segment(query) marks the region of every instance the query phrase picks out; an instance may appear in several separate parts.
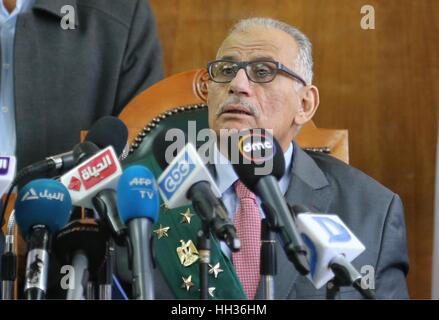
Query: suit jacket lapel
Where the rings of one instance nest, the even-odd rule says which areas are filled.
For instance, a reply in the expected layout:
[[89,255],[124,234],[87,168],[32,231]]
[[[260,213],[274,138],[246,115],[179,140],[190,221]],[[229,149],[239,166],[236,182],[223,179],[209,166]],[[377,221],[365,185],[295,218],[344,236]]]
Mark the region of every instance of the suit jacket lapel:
[[325,175],[317,165],[315,161],[294,142],[294,152],[292,166],[292,176],[289,187],[286,193],[286,197],[287,203],[291,205],[296,204],[300,204],[307,207],[314,212],[326,212],[329,207],[330,201],[332,197],[329,186],[329,183]]
[[[312,158],[299,147],[297,143],[293,142],[294,147],[293,158],[291,169],[291,180],[285,196],[286,200],[289,205],[299,204],[307,207],[313,212],[327,212],[331,201],[330,185],[324,174]],[[275,299],[285,299],[290,297],[298,273],[286,256],[283,249],[279,238],[278,238],[276,250],[277,250],[277,266],[278,276],[275,277]],[[262,299],[263,297],[262,286],[258,288],[257,298]]]

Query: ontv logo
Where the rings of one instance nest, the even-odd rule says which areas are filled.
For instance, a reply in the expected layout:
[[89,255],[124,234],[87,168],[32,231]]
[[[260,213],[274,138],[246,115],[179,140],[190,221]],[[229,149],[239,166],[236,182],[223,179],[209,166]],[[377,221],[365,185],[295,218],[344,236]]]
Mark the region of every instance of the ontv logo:
[[248,160],[252,162],[262,163],[268,160],[272,159],[276,151],[275,146],[273,140],[271,136],[264,133],[257,133],[251,132],[239,138],[238,146],[239,152],[243,158]]
[[5,157],[0,157],[0,174],[5,175],[8,173],[9,163],[9,158]]

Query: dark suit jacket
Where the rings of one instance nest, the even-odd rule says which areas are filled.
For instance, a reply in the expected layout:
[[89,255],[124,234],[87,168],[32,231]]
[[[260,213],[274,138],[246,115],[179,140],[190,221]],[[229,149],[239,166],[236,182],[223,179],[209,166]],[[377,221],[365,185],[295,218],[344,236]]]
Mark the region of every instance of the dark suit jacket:
[[[156,29],[153,15],[146,0],[37,0],[31,12],[19,15],[17,20],[15,40],[15,102],[17,133],[17,155],[19,168],[42,159],[47,156],[70,150],[79,140],[80,131],[88,129],[99,118],[105,115],[118,115],[124,106],[137,94],[163,77],[162,66],[162,53]],[[65,30],[61,28],[61,8],[64,4],[74,6],[77,17],[75,30]]]
[[[353,265],[360,271],[362,266],[369,265],[375,269],[375,283],[376,295],[378,299],[408,298],[406,279],[408,268],[408,260],[404,214],[402,204],[398,196],[374,180],[358,170],[328,155],[320,153],[304,151],[295,143],[292,167],[292,179],[286,194],[286,199],[289,204],[301,204],[310,208],[312,212],[337,214],[346,224],[365,246],[366,250],[354,260]],[[277,259],[278,273],[275,279],[275,299],[325,299],[326,291],[325,286],[317,291],[308,279],[298,274],[294,267],[284,253],[282,247],[277,245]],[[158,298],[165,298],[172,299],[173,295],[167,286],[161,273],[157,269],[156,276],[156,294]],[[342,287],[340,298],[356,299],[362,297],[352,287]],[[256,299],[263,299],[263,293],[260,287]]]
[[[125,105],[136,95],[163,77],[162,64],[162,53],[156,29],[154,17],[146,0],[37,0],[31,11],[18,16],[16,26],[14,56],[15,108],[17,135],[17,156],[19,169],[49,156],[70,150],[80,139],[80,131],[89,129],[96,120],[105,115],[118,115]],[[72,5],[76,12],[76,29],[72,30],[61,29],[61,8],[65,5]],[[4,238],[0,229],[0,252],[3,252]]]
[[[375,271],[376,298],[408,298],[406,279],[408,268],[408,258],[403,206],[399,197],[394,193],[360,171],[328,155],[312,152],[305,152],[295,144],[292,168],[292,180],[286,194],[286,199],[289,204],[301,204],[310,208],[312,212],[337,214],[346,224],[365,246],[366,250],[352,264],[359,270],[364,266],[368,265],[373,267]],[[279,246],[278,251],[278,277],[276,281],[276,297],[280,299],[291,298],[325,298],[325,288],[317,290],[313,287],[309,280],[297,273]],[[341,288],[341,298],[360,298],[359,294],[352,288]],[[262,298],[262,293],[259,289],[259,297]]]

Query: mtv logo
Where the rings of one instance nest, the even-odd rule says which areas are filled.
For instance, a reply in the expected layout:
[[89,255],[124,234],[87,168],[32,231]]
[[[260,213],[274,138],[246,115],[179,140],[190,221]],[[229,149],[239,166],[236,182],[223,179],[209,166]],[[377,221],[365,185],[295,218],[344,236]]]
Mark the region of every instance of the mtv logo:
[[0,157],[0,175],[6,175],[8,172],[10,160],[8,157]]
[[14,156],[2,156],[4,157],[0,157],[0,200],[4,192],[6,192],[9,188],[15,177],[16,171],[16,160]]

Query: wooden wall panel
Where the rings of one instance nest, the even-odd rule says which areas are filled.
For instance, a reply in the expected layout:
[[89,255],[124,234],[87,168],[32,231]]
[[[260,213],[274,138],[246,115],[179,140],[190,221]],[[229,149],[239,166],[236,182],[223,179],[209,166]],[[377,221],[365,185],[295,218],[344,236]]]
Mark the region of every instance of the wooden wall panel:
[[[430,298],[435,149],[439,98],[439,1],[432,0],[244,0],[149,0],[155,13],[164,52],[166,74],[171,75],[186,70],[205,66],[207,61],[214,58],[218,47],[229,29],[238,19],[253,16],[269,16],[297,26],[309,36],[314,45],[315,81],[321,92],[321,106],[314,120],[321,127],[349,129],[351,157],[351,164],[367,173],[402,196],[406,211],[411,269],[408,278],[411,298]],[[375,7],[376,30],[364,30],[360,28],[361,8],[365,3]]]

